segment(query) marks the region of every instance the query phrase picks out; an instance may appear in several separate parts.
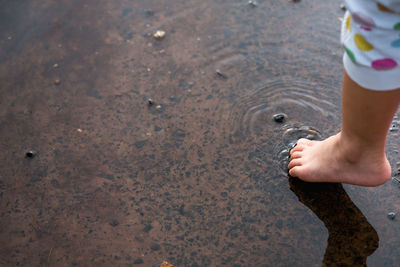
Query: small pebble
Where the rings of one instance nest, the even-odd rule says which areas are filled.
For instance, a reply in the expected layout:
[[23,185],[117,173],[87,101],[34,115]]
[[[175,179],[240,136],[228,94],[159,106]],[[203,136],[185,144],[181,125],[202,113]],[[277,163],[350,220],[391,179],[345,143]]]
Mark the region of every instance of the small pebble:
[[222,72],[220,69],[216,69],[216,74],[221,77],[226,78],[226,75],[223,73]]
[[399,125],[397,121],[393,120],[393,121],[389,130],[392,132],[398,131],[399,129]]
[[144,12],[146,16],[153,16],[154,15],[154,11],[148,9],[144,9]]
[[108,223],[113,227],[115,227],[119,225],[119,222],[117,220],[113,220],[110,222]]
[[161,105],[158,105],[157,104],[156,109],[161,109]]
[[55,68],[58,68],[59,66],[60,65],[56,63],[52,66]]
[[286,116],[284,115],[286,114],[280,113],[273,115],[273,118],[275,122],[282,123],[285,119]]
[[394,220],[396,215],[394,212],[389,212],[387,216],[388,216],[389,219]]
[[156,251],[160,250],[161,246],[158,244],[153,244],[150,246],[151,250]]
[[58,79],[56,79],[54,82],[55,85],[58,85],[62,82]]
[[29,158],[34,158],[36,156],[36,152],[35,152],[31,150],[32,151],[28,151],[26,154],[26,157]]
[[164,38],[166,33],[164,32],[166,31],[158,30],[154,33],[154,34],[153,36],[157,39],[162,39]]
[[148,104],[151,105],[155,104],[154,103],[153,99],[149,98],[148,100]]
[[139,258],[137,259],[132,263],[135,264],[143,264],[144,263],[143,259]]
[[252,0],[249,0],[248,2],[248,6],[249,5],[253,7],[256,7],[257,6],[257,2]]

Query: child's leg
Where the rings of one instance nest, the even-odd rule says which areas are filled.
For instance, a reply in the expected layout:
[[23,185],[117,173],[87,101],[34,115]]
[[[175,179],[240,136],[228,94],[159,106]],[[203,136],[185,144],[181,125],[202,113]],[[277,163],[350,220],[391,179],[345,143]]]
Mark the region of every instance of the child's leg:
[[385,146],[387,133],[400,101],[400,89],[389,91],[374,91],[365,89],[350,79],[345,71],[343,81],[342,104],[342,131],[336,135],[322,141],[312,141],[304,139],[300,139],[290,153],[289,174],[308,182],[338,182],[366,186],[376,186],[384,183],[391,177],[391,169],[385,154]]

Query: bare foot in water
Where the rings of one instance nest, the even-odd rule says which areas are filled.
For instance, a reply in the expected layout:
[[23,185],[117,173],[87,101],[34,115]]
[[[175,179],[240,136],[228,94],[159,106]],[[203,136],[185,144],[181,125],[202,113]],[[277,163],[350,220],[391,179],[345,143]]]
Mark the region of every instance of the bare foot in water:
[[347,138],[343,138],[341,132],[322,141],[313,141],[305,139],[298,140],[297,145],[290,151],[289,173],[292,177],[296,177],[308,182],[329,182],[344,183],[363,186],[377,186],[385,183],[391,177],[391,168],[384,152],[370,148],[364,149],[361,145],[357,147],[354,143],[343,141]]

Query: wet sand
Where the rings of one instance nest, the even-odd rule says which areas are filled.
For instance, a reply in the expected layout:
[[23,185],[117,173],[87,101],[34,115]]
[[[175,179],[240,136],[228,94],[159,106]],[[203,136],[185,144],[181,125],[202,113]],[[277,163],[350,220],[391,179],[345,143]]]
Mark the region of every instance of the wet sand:
[[[158,266],[163,260],[178,266],[362,266],[397,266],[400,261],[399,187],[393,180],[377,189],[334,184],[308,184],[288,177],[285,171],[286,150],[298,137],[324,138],[340,130],[340,90],[342,69],[339,37],[341,10],[339,1],[258,1],[255,7],[246,1],[196,0],[42,1],[0,1],[0,143],[2,152],[0,156],[0,266]],[[389,132],[387,152],[396,178],[399,158],[398,131]],[[152,35],[158,30],[166,31],[163,39],[157,39]],[[273,114],[285,114],[283,123],[274,121]],[[387,219],[388,212],[399,213],[394,220]],[[34,157],[26,157],[28,151],[36,152]]]

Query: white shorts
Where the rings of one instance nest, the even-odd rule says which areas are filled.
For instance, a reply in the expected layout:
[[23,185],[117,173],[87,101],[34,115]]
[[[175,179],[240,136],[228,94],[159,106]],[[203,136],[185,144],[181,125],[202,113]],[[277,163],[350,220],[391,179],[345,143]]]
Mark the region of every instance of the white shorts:
[[346,5],[348,10],[345,15],[342,26],[341,42],[345,50],[343,61],[345,69],[350,78],[363,87],[369,89],[382,91],[400,89],[400,0],[347,0]]

